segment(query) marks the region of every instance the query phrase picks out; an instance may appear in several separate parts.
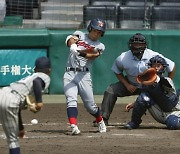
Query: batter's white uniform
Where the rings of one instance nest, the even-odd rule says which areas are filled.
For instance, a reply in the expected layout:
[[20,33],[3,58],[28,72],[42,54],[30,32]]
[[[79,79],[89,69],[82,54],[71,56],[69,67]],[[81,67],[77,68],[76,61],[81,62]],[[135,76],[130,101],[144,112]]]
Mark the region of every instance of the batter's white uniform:
[[10,86],[2,88],[0,91],[0,120],[1,122],[6,135],[9,147],[11,149],[19,147],[18,138],[19,129],[18,122],[18,115],[19,109],[24,108],[25,104],[25,96],[29,94],[33,94],[33,80],[37,78],[41,78],[44,82],[45,84],[45,88],[46,90],[49,86],[50,82],[50,77],[47,75],[41,72],[38,72],[11,84],[10,85]]
[[[94,59],[87,59],[83,57],[72,54],[74,53],[69,52],[69,54],[66,66],[66,70],[64,76],[64,91],[66,98],[67,104],[67,108],[70,107],[77,107],[77,95],[79,94],[81,97],[85,107],[89,113],[94,114],[98,111],[97,107],[94,101],[94,100],[91,75],[89,70],[90,70],[93,60]],[[77,31],[72,34],[78,36],[80,40],[78,41],[77,45],[79,49],[83,50],[93,48],[97,48],[101,50],[101,55],[105,49],[105,46],[99,41],[93,41],[88,38],[88,35],[80,31]],[[70,71],[73,69],[71,68],[81,70],[79,71]],[[69,35],[66,40],[66,42],[69,37]]]

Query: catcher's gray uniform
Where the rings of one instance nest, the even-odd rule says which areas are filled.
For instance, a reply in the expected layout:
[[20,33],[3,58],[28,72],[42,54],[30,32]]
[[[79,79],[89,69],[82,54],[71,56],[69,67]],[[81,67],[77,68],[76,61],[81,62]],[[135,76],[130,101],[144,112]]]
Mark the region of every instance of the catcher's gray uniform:
[[46,89],[49,87],[50,81],[50,77],[46,74],[41,72],[37,72],[35,73],[34,73],[30,76],[28,76],[18,81],[11,84],[10,85],[10,86],[5,87],[0,90],[0,122],[1,122],[5,133],[7,138],[8,146],[9,144],[10,154],[12,149],[19,149],[17,153],[18,153],[20,149],[19,148],[18,136],[19,130],[19,124],[21,116],[20,117],[19,112],[22,108],[23,110],[26,104],[25,99],[25,98],[28,94],[32,94],[34,93],[33,86],[33,81],[40,78],[42,81],[44,85],[44,89]]

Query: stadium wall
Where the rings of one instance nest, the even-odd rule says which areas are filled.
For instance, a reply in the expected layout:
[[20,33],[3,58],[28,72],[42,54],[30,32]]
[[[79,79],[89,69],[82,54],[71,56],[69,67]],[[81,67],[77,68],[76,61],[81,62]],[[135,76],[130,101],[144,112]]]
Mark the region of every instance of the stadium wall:
[[[180,54],[180,48],[179,44],[180,36],[180,31],[176,30],[137,30],[107,30],[104,36],[101,40],[106,46],[106,49],[103,55],[96,60],[95,61],[91,70],[92,74],[93,83],[94,89],[94,94],[103,94],[104,91],[109,84],[117,81],[117,80],[114,74],[111,70],[112,65],[117,56],[128,49],[128,41],[131,36],[136,33],[140,32],[146,36],[148,43],[149,48],[161,53],[176,62],[176,72],[174,80],[176,88],[180,88],[180,60],[179,62]],[[48,54],[51,60],[52,64],[52,71],[51,75],[52,79],[49,91],[50,94],[63,94],[63,76],[67,58],[69,50],[64,43],[67,35],[71,34],[75,30],[59,30],[37,29],[0,29],[0,47],[3,48],[48,48]]]

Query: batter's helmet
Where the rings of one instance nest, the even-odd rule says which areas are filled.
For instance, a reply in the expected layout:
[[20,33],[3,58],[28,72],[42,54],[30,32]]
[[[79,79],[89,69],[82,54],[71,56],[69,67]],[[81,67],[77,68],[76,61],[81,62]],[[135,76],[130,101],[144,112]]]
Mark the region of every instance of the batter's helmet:
[[168,129],[174,130],[180,127],[180,118],[175,115],[169,115],[166,120],[166,125]]
[[[140,33],[136,33],[136,34],[132,36],[129,40],[129,48],[136,57],[141,58],[143,54],[145,49],[146,49],[147,45],[146,38]],[[137,45],[138,43],[138,47]]]
[[106,24],[104,20],[98,18],[96,19],[92,19],[89,24],[87,28],[87,29],[89,32],[93,29],[91,28],[98,30],[99,30],[103,32],[102,37],[104,35],[106,28]]
[[40,58],[36,59],[35,64],[35,69],[46,69],[51,68],[51,64],[49,58],[48,58],[44,56],[41,57],[38,57]]

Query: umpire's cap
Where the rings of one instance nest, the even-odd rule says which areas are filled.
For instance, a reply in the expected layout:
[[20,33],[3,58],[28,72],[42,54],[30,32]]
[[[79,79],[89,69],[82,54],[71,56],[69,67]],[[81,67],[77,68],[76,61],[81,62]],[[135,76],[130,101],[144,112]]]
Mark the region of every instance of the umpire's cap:
[[144,36],[140,33],[136,33],[136,34],[132,36],[129,40],[129,44],[138,43],[142,43],[146,44],[147,43],[146,40],[145,36]]
[[44,56],[37,58],[35,62],[35,68],[38,69],[46,69],[51,68],[51,64],[49,58],[48,58]]

